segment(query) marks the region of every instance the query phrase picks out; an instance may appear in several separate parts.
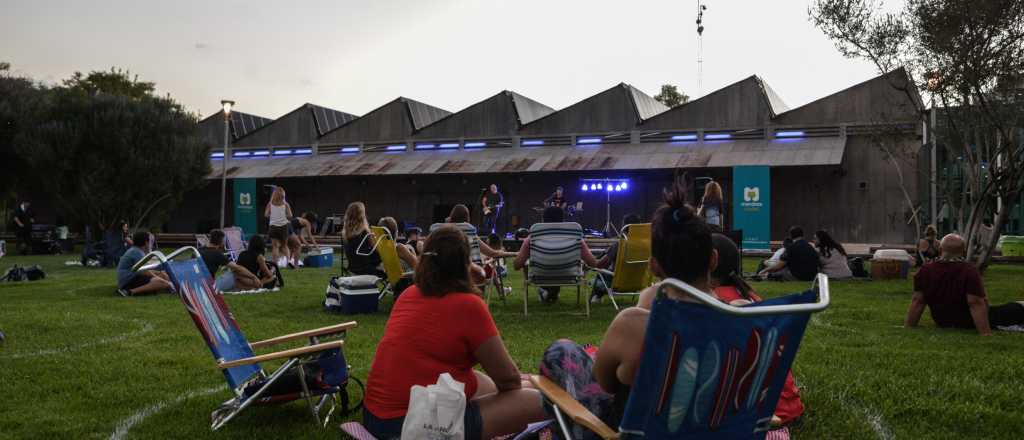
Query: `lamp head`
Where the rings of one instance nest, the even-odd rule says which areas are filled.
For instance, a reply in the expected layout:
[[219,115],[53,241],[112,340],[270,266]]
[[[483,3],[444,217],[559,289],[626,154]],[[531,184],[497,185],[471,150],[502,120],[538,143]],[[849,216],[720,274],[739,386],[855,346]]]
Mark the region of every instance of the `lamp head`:
[[230,100],[223,100],[221,101],[223,112],[227,118],[230,114],[233,106],[234,106],[235,102]]

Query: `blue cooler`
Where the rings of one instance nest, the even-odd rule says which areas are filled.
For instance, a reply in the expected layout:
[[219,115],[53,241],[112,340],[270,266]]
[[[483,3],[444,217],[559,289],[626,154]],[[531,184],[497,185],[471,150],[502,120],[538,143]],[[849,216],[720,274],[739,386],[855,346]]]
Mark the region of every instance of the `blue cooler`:
[[380,292],[378,284],[382,279],[372,275],[360,275],[347,277],[331,277],[327,291],[324,306],[327,311],[345,314],[364,314],[377,312]]
[[333,267],[333,249],[330,247],[320,247],[316,248],[310,249],[303,260],[303,264],[307,267]]

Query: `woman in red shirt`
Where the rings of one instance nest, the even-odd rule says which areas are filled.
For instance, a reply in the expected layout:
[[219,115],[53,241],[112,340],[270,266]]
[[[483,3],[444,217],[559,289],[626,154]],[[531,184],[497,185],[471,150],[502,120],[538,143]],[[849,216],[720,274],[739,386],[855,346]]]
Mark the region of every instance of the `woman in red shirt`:
[[[409,402],[410,389],[414,385],[426,386],[435,383],[440,374],[447,373],[464,384],[467,400],[465,427],[467,440],[482,439],[523,431],[527,424],[548,418],[542,406],[542,397],[535,389],[524,388],[519,371],[504,345],[486,305],[478,295],[470,276],[470,250],[465,235],[455,227],[446,226],[430,233],[414,275],[415,284],[404,291],[394,306],[377,349],[367,382],[363,422],[367,429],[380,440],[399,438]],[[472,370],[479,363],[487,374]]]

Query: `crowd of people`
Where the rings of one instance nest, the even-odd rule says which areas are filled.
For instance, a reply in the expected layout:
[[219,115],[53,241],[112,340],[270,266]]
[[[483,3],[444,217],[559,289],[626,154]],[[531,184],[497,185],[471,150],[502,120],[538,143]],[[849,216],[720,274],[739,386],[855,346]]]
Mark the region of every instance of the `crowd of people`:
[[[413,275],[395,288],[396,299],[370,367],[363,411],[364,426],[379,439],[399,438],[409,404],[411,386],[432,384],[442,372],[465,384],[467,403],[464,420],[467,439],[491,438],[520,431],[529,423],[552,418],[552,409],[520,371],[510,355],[478,287],[489,272],[482,267],[512,257],[514,269],[522,269],[530,257],[529,236],[524,239],[518,252],[506,252],[500,240],[482,240],[471,223],[469,208],[456,204],[443,225],[435,225],[428,234],[415,227],[402,231],[393,216],[376,221],[392,236],[403,271]],[[762,300],[743,276],[740,251],[732,239],[721,233],[722,207],[720,186],[711,182],[697,208],[687,203],[684,185],[678,183],[666,193],[664,202],[651,218],[651,256],[649,266],[654,277],[679,279],[731,305],[743,305]],[[642,355],[643,343],[657,286],[643,290],[636,306],[621,310],[609,325],[599,347],[585,346],[564,338],[552,342],[539,361],[541,373],[560,383],[572,383],[572,395],[609,426],[619,426]],[[919,246],[924,262],[914,278],[914,291],[904,325],[916,328],[926,308],[938,327],[971,328],[986,336],[996,329],[1024,329],[1024,301],[989,306],[980,275],[974,266],[963,261],[964,240],[953,233],[938,241],[932,228]],[[225,257],[223,231],[211,231],[209,246],[200,251],[210,273],[218,276],[217,283],[247,289],[276,286],[282,283],[278,260],[295,254],[288,244],[291,209],[279,187],[265,209],[271,228],[271,261],[263,237],[254,233],[246,250],[233,262]],[[789,281],[811,281],[819,272],[838,280],[852,276],[845,248],[822,229],[807,240],[801,227],[793,226],[783,247],[757,270],[760,277]],[[363,202],[352,202],[346,210],[342,232],[348,271],[352,274],[386,277]],[[171,289],[166,275],[156,271],[130,271],[152,246],[153,236],[144,231],[133,234],[118,267],[118,289],[126,297]],[[790,372],[770,423],[774,429],[799,421],[805,409]],[[596,259],[584,240],[580,249],[580,261],[593,268],[615,267],[616,248]],[[564,209],[554,204],[543,210],[543,223],[564,222]],[[545,287],[538,293],[543,302],[557,302],[558,288]],[[668,286],[667,297],[680,301],[693,301],[683,292]],[[642,217],[631,214],[623,218],[623,225],[643,223]],[[595,288],[591,302],[605,293]],[[310,223],[293,230],[311,229]]]

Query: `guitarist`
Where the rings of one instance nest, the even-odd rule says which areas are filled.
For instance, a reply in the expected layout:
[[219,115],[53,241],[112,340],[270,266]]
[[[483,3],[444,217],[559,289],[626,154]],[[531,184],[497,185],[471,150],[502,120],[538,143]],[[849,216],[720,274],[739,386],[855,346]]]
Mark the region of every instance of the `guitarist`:
[[487,235],[496,234],[496,220],[500,212],[504,205],[503,195],[499,192],[496,184],[491,184],[481,199],[481,205],[483,208],[483,224],[480,233],[482,236]]

